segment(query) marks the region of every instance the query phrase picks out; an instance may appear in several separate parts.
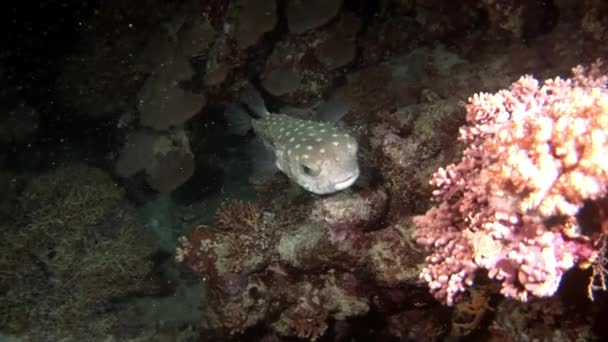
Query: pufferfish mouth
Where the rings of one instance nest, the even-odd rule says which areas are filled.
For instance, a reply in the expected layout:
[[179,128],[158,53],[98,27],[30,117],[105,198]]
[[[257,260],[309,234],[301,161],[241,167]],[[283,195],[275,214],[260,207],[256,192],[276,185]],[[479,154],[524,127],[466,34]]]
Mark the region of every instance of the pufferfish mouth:
[[359,175],[359,173],[355,173],[344,179],[344,180],[335,183],[334,188],[337,190],[342,190],[347,188],[353,184],[357,179]]

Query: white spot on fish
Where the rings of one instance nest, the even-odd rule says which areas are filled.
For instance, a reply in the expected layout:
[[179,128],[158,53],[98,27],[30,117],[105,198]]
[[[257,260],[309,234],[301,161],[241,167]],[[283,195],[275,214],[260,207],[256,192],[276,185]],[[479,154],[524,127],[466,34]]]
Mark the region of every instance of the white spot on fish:
[[339,146],[339,142],[338,141],[334,141],[331,143],[335,146]]
[[303,156],[302,154],[302,158],[307,159],[309,158],[309,155],[308,154],[304,154]]
[[301,145],[300,144],[296,144],[295,147],[295,149],[297,149],[301,147]]
[[313,148],[312,146],[307,146],[307,150],[311,151]]
[[322,148],[318,151],[323,154],[327,151],[323,148]]
[[316,138],[315,141],[320,142],[322,142],[323,139],[321,138]]

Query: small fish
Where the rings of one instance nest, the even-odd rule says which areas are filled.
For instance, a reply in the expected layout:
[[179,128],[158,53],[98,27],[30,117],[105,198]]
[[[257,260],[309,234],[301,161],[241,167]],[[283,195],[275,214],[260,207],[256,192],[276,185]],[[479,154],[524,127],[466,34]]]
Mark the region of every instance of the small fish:
[[249,85],[241,95],[241,102],[258,117],[253,119],[241,104],[235,104],[228,106],[225,113],[229,125],[234,133],[245,134],[252,128],[256,135],[274,156],[274,165],[296,183],[308,191],[317,194],[330,194],[350,187],[357,179],[360,173],[357,157],[358,143],[350,134],[330,123],[295,118],[288,115],[269,113],[260,94],[255,88]]

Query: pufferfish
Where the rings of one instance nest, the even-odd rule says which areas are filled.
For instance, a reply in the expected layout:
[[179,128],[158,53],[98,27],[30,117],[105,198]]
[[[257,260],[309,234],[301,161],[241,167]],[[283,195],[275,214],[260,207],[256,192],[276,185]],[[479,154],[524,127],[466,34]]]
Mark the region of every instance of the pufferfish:
[[[296,118],[289,115],[269,112],[259,92],[250,85],[245,89],[241,95],[239,104],[232,104],[226,108],[225,115],[231,130],[237,134],[245,134],[252,128],[256,136],[273,156],[275,166],[291,180],[306,190],[319,195],[337,192],[352,186],[358,178],[360,173],[357,157],[358,144],[355,138],[345,131],[328,122],[323,122]],[[247,112],[246,107],[250,110],[254,117]]]

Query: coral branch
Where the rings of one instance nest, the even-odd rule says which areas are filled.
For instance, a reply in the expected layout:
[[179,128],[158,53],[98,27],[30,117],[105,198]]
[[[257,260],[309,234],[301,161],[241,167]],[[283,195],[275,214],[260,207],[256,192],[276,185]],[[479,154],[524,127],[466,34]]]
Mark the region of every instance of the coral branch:
[[460,140],[467,145],[460,162],[438,170],[430,183],[436,187],[433,195],[438,204],[422,216],[417,217],[414,238],[430,252],[420,276],[426,281],[435,297],[449,305],[453,304],[457,295],[473,283],[475,270],[486,269],[490,277],[501,281],[503,295],[525,301],[532,295],[541,297],[553,295],[559,285],[563,273],[577,264],[587,266],[597,258],[598,250],[593,243],[601,231],[588,235],[582,235],[576,216],[585,201],[596,201],[605,196],[608,183],[608,165],[603,158],[608,152],[608,104],[607,77],[601,74],[599,61],[587,69],[575,67],[571,79],[548,79],[541,85],[532,76],[523,76],[508,89],[494,94],[479,93],[470,98],[466,106],[468,125],[460,129]]

